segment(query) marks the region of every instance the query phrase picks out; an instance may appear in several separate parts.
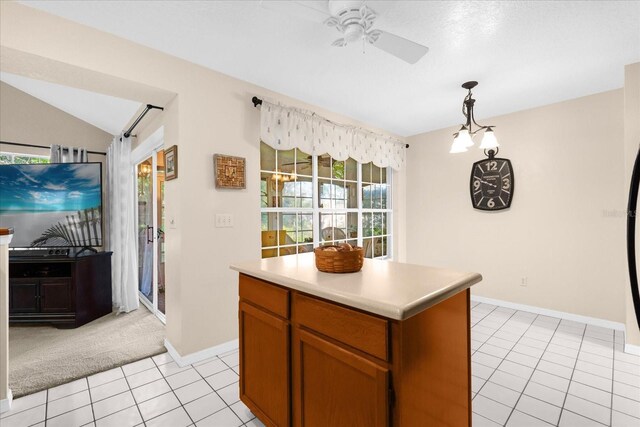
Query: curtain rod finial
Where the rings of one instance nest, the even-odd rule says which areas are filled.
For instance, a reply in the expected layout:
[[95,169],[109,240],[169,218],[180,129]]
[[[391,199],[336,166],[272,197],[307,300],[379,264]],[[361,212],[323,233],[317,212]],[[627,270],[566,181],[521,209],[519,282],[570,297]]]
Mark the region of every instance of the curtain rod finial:
[[254,105],[254,107],[257,107],[258,105],[262,105],[262,100],[255,96],[254,95],[251,100]]

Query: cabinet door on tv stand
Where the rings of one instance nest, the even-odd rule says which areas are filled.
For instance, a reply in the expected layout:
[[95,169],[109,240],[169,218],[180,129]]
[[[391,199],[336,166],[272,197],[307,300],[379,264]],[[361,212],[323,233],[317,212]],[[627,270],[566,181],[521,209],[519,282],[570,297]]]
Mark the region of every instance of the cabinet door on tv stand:
[[73,299],[71,293],[71,278],[53,278],[51,279],[41,279],[40,286],[40,295],[41,313],[56,313],[73,312]]
[[39,306],[38,302],[39,298],[38,291],[38,279],[10,279],[9,308],[10,313],[35,313],[39,311]]

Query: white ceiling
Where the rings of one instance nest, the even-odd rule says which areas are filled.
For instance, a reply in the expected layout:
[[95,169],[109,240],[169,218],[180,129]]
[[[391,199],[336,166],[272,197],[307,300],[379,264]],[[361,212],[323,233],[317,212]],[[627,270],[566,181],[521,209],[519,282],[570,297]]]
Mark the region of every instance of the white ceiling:
[[460,123],[463,119],[460,109],[465,92],[459,85],[468,80],[478,80],[480,84],[475,91],[477,120],[482,124],[484,118],[622,87],[625,64],[640,61],[640,1],[506,1],[486,2],[368,1],[368,5],[381,15],[373,26],[429,46],[430,52],[415,65],[410,65],[370,46],[362,54],[362,46],[332,47],[331,42],[340,36],[336,30],[268,10],[255,1],[22,1],[26,4],[165,52],[405,136]]
[[110,134],[115,135],[121,133],[140,107],[141,103],[98,93],[42,81],[0,71],[0,80],[18,89],[90,124]]

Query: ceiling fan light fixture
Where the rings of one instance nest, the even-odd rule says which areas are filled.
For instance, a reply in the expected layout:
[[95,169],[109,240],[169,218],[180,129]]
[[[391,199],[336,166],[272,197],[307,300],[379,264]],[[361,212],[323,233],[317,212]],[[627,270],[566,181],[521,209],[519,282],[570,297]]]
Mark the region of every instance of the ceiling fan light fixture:
[[344,38],[347,44],[355,42],[363,38],[364,33],[364,29],[359,23],[355,23],[349,25],[345,27],[344,32]]

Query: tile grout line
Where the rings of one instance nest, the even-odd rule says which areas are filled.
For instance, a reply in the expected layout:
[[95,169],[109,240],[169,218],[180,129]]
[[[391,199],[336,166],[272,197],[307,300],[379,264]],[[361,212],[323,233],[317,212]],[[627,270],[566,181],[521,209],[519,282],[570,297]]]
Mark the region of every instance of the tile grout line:
[[49,398],[48,400],[49,389],[47,389],[45,395],[46,400],[45,401],[45,420],[44,418],[45,427],[48,423],[48,408]]
[[91,391],[89,386],[88,379],[89,378],[85,377],[85,381],[87,386],[87,390],[89,397],[90,404],[92,415],[93,421],[95,424],[96,420],[95,413],[93,406],[93,402],[91,394]]
[[[504,358],[502,358],[502,361],[495,367],[497,368],[493,368],[492,367],[493,371],[490,376],[489,376],[478,390],[475,395],[476,396],[479,394],[491,377],[502,363],[503,360],[504,362]],[[518,311],[519,310],[515,310],[502,324],[489,338],[490,339],[513,317]],[[480,353],[487,354],[483,352],[482,352]],[[472,371],[472,375],[473,377],[473,373]],[[479,348],[478,350],[475,351],[479,351]],[[491,345],[490,343],[489,345]],[[485,342],[486,344],[486,341]],[[484,346],[484,343],[483,344]],[[514,345],[515,347],[515,344]],[[508,353],[507,354],[508,356]],[[506,355],[505,356],[506,358]],[[473,363],[473,360],[472,361]],[[474,398],[475,400],[475,397]]]
[[[57,418],[61,416],[77,410],[80,409],[84,408],[91,405],[91,403],[83,405],[82,405],[73,409],[68,410],[60,413],[50,418],[45,418],[45,421],[51,419]],[[81,393],[84,391],[88,391],[87,390],[83,390],[81,391],[68,396],[70,396]],[[60,400],[59,398],[55,401]],[[34,424],[39,424],[39,422]],[[20,412],[24,412],[26,411],[22,411]],[[42,405],[37,405],[40,406]],[[32,409],[34,408],[29,408]]]
[[[499,306],[494,306],[494,308],[490,311],[473,325],[471,327],[471,332],[473,331],[473,327],[477,325],[495,311],[498,307]],[[478,347],[478,349],[472,351],[470,356],[472,356],[478,351],[480,347],[486,343],[486,341],[484,341],[481,346]],[[497,328],[489,337],[487,340],[491,338],[500,328]],[[473,339],[472,336],[471,339]]]
[[[195,422],[189,413],[186,409],[177,395],[174,389],[168,381],[166,381],[166,377],[161,373],[162,377],[167,383],[171,391],[175,397],[178,402],[180,406],[187,415],[191,421],[191,425],[195,425]],[[176,409],[175,408],[168,411],[163,414],[158,415],[158,416],[164,415]],[[183,385],[182,387],[185,387],[196,382],[197,380],[191,383]],[[191,363],[189,367],[198,373],[195,369]],[[153,358],[152,361],[157,368],[158,366]],[[176,375],[180,373],[180,372],[173,374]],[[187,370],[181,372],[189,371]]]
[[[157,364],[155,360],[153,360],[154,355],[148,358],[151,359],[154,364],[154,367],[139,372],[144,372],[153,369],[158,369],[162,377],[154,381],[144,384],[142,384],[134,388],[139,388],[152,383],[156,381],[162,380],[166,382],[168,387],[170,388],[170,392],[172,392],[176,398],[180,405],[185,411],[189,417],[193,424],[195,424],[193,420],[188,412],[180,400],[175,393],[174,389],[169,383],[166,379],[172,376],[177,375],[190,369],[195,369],[194,365],[188,365],[188,368],[170,375],[165,375],[160,371],[159,367],[176,361],[174,361],[160,365]],[[144,401],[138,403],[134,396],[134,401],[137,408],[143,420],[143,424],[147,425],[140,411],[139,404],[144,403],[156,398],[170,393],[168,391],[157,396],[155,396]],[[178,408],[177,407],[157,415],[150,419],[155,419],[172,411]],[[186,387],[200,380],[196,380],[194,381],[177,388]],[[129,392],[134,390],[130,388],[128,380],[125,375],[124,377],[126,382],[129,387]],[[198,373],[196,369],[196,373]]]
[[[145,426],[146,426],[146,421],[143,416],[141,412],[137,402],[135,398],[135,396],[133,396],[132,389],[130,386],[129,382],[123,369],[120,367],[121,370],[129,391],[131,394],[133,398],[135,406],[139,414],[142,421],[142,423],[135,425],[137,426],[141,424]],[[129,408],[125,408],[121,410],[124,410]],[[119,411],[118,411],[114,413],[121,412]],[[154,364],[155,366],[155,362],[153,362]]]
[[[506,425],[513,414],[527,387],[540,362],[557,331],[561,323],[561,319],[556,325],[554,331],[549,340],[537,362],[527,380],[518,398],[513,406],[509,415],[504,425]],[[539,315],[538,315],[531,324],[527,331],[533,324],[537,319]],[[534,418],[540,419],[539,418],[534,416]],[[526,414],[530,416],[530,414]],[[545,422],[547,421],[541,420]]]
[[[567,390],[565,394],[565,401],[566,399],[566,395],[569,395],[579,398],[588,402],[593,405],[596,405],[603,408],[612,410],[612,408],[608,408],[605,406],[597,402],[595,402],[583,397],[577,396],[571,393]],[[569,386],[573,382],[583,385],[590,388],[593,388],[599,391],[603,391],[603,390],[593,386],[573,379],[569,379]],[[526,395],[529,397],[548,404],[569,412],[576,413],[572,411],[564,408],[564,401],[562,408],[552,403],[546,402],[538,398],[532,396]],[[600,422],[580,414],[576,414],[598,423],[601,424]],[[543,371],[542,372],[562,378],[561,376]],[[576,368],[574,370],[581,372],[586,372]],[[600,377],[601,378],[609,380],[608,378]],[[580,360],[576,359],[576,364]],[[609,393],[612,395],[613,399],[613,393]],[[494,399],[488,398],[492,400]],[[549,362],[552,363],[554,362]],[[596,374],[591,374],[594,375]]]
[[[498,307],[499,306],[493,306],[495,307],[488,312],[480,319],[472,325],[472,327],[477,325],[480,321],[484,320],[487,316],[495,311]],[[471,309],[473,315],[473,308],[472,310]],[[489,305],[488,303],[487,305]]]
[[[562,417],[562,415],[565,410],[565,406],[567,398],[569,394],[569,390],[571,386],[571,382],[573,381],[573,377],[575,372],[578,360],[583,343],[587,327],[585,326],[585,330],[583,331],[582,338],[578,350],[578,354],[576,358],[576,361],[572,370],[572,373],[570,379],[569,377],[569,382],[566,393],[564,397],[564,398],[560,415],[560,419],[557,421],[559,422]],[[571,411],[570,411],[567,409],[569,412],[573,412]],[[584,417],[587,418],[589,417]]]
[[[207,381],[205,377],[194,367],[194,369],[199,376],[210,386],[213,391],[221,400],[241,422],[243,427],[246,423],[235,413],[231,407],[219,394]],[[217,360],[220,360],[220,362],[237,375],[238,375],[231,367],[218,356],[215,356]],[[206,418],[219,412],[223,410],[224,408],[221,409],[213,413],[204,418]],[[220,388],[225,388],[236,383],[238,383],[238,388],[239,386],[239,381]],[[215,375],[221,372],[224,372],[224,370],[213,374],[211,376]],[[193,400],[195,401],[205,396],[201,396],[200,398]],[[255,418],[255,414],[253,418],[247,422],[251,421]],[[234,404],[236,403],[235,401]]]
[[[480,353],[500,359],[506,360],[514,364],[529,368],[533,368],[530,366],[516,361],[510,360],[505,359],[507,358],[501,358],[484,352],[480,352]],[[544,359],[541,357],[537,358],[548,363],[559,366],[569,368],[569,366],[564,365],[551,361]],[[509,350],[509,353],[514,353],[527,356],[532,357],[524,353],[521,353],[515,350]],[[496,369],[489,365],[487,365],[479,361],[473,361],[476,363],[489,368]],[[555,376],[559,376],[559,375],[545,371],[541,371]],[[609,379],[605,377],[599,376],[600,378]],[[583,370],[577,369],[579,371],[584,372]],[[557,352],[552,354],[558,354]],[[564,357],[569,357],[568,355]],[[597,374],[592,374],[597,376]],[[588,385],[587,383],[583,385]],[[525,345],[527,344],[522,344]],[[575,381],[578,382],[580,381]]]

